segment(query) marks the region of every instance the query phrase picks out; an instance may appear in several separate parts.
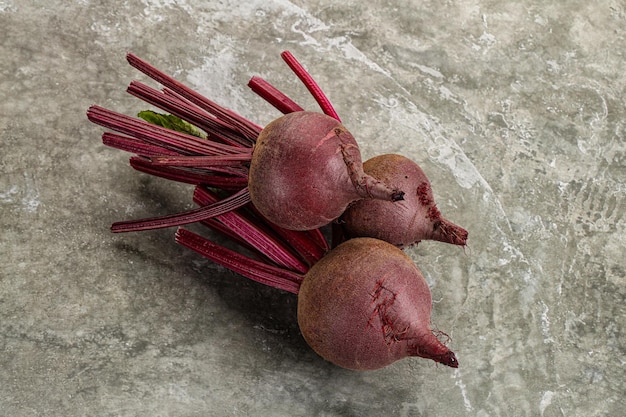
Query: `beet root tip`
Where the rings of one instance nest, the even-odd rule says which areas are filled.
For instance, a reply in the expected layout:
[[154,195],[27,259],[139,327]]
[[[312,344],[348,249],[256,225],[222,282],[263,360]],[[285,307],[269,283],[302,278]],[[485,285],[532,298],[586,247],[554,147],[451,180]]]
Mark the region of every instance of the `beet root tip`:
[[455,355],[452,351],[449,351],[439,357],[433,359],[438,362],[450,367],[454,368],[458,368],[459,364],[459,363]]
[[461,246],[467,246],[468,231],[444,218],[441,218],[437,224],[437,228],[433,232],[430,238],[434,240]]

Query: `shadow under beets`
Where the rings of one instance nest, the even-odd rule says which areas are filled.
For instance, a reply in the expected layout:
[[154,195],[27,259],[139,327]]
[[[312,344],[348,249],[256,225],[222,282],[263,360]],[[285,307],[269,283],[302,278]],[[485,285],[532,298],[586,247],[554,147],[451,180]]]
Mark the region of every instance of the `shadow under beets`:
[[231,271],[225,269],[216,274],[197,276],[197,280],[204,285],[208,286],[216,294],[229,310],[236,312],[244,322],[248,323],[251,327],[262,330],[265,334],[269,334],[281,344],[288,341],[292,348],[300,350],[310,350],[300,332],[297,320],[297,306],[298,300],[297,295],[256,282]]
[[[176,262],[190,265],[183,270],[186,277],[200,286],[206,287],[222,301],[229,310],[240,316],[242,321],[252,328],[261,330],[279,345],[287,343],[298,352],[311,352],[301,334],[297,321],[297,295],[256,282],[222,267],[218,267],[195,252],[179,246],[174,242],[175,227],[159,230],[133,233],[134,237],[126,242],[117,242],[114,246],[121,251],[133,253],[145,262],[151,262],[171,264],[162,258],[180,257]],[[160,216],[180,212],[196,206],[191,204],[185,207],[185,201],[192,202],[193,186],[184,184],[178,184],[141,173],[136,174],[141,176],[130,190],[145,207],[137,218]],[[248,254],[245,250],[201,224],[195,223],[182,226],[239,253]],[[145,233],[150,244],[139,250],[131,241],[137,242],[140,237],[140,233]],[[152,249],[157,253],[146,253],[143,249]],[[117,220],[130,220],[126,218]]]

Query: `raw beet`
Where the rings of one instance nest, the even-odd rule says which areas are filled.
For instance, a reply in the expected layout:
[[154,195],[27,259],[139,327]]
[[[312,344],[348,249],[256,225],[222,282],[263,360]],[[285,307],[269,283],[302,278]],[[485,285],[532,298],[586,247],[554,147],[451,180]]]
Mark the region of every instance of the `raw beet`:
[[285,115],[267,125],[260,133],[253,151],[249,174],[249,190],[252,202],[261,213],[275,224],[291,230],[310,230],[326,225],[340,216],[351,202],[362,199],[379,199],[391,202],[403,199],[404,193],[364,173],[359,148],[352,134],[336,119],[321,113],[301,111]]
[[407,356],[418,356],[431,359],[452,367],[459,367],[455,355],[435,337],[430,327],[432,303],[431,294],[424,277],[408,256],[398,248],[386,242],[370,238],[355,238],[342,243],[325,256],[308,271],[303,280],[298,293],[298,322],[304,338],[314,351],[327,360],[341,367],[357,370],[369,370],[381,368]]
[[372,237],[384,240],[401,248],[418,243],[423,240],[434,240],[459,245],[466,245],[468,234],[466,230],[442,217],[435,203],[430,182],[421,168],[413,161],[403,156],[394,154],[375,156],[364,163],[364,171],[384,182],[392,183],[407,192],[402,201],[390,205],[386,201],[360,200],[349,206],[342,218],[342,227],[348,237]]
[[[143,100],[170,113],[149,121],[137,119],[94,105],[88,111],[88,119],[116,132],[106,132],[102,139],[106,145],[134,153],[130,165],[143,172],[179,182],[195,184],[194,200],[200,207],[176,214],[116,223],[111,229],[115,232],[151,229],[200,222],[246,249],[252,258],[224,247],[182,228],[175,233],[177,242],[248,278],[298,295],[298,320],[305,338],[316,352],[337,365],[352,369],[377,369],[407,356],[422,356],[452,367],[458,366],[455,355],[437,339],[430,328],[431,296],[422,274],[401,250],[386,242],[369,238],[355,238],[331,250],[318,227],[336,218],[350,202],[362,199],[401,200],[404,193],[390,188],[384,182],[364,173],[360,154],[354,138],[340,123],[337,114],[319,87],[290,53],[281,55],[307,87],[322,109],[325,115],[307,112],[271,85],[258,77],[251,79],[251,88],[280,110],[289,114],[264,128],[215,103],[132,54],[127,55],[129,63],[162,85],[164,89],[158,90],[139,82],[132,82],[127,91]],[[433,199],[427,180],[418,190],[420,200]],[[317,220],[304,219],[311,210],[317,213]]]

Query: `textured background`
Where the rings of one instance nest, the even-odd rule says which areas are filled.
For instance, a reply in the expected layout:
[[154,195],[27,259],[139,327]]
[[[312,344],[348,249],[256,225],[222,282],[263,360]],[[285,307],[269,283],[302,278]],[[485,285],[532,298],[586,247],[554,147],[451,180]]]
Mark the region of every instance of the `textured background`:
[[[8,416],[382,416],[616,416],[624,413],[625,320],[626,98],[624,68],[626,45],[626,2],[464,0],[452,1],[331,1],[73,0],[0,0],[0,414]],[[112,221],[170,213],[191,207],[189,188],[142,175],[127,166],[128,155],[100,144],[102,129],[87,122],[84,111],[93,103],[132,115],[147,106],[123,92],[130,79],[144,78],[124,62],[130,50],[220,103],[263,125],[279,115],[245,87],[251,75],[262,75],[312,110],[317,107],[278,56],[290,49],[316,77],[359,142],[365,157],[398,151],[418,162],[431,178],[441,212],[471,231],[468,250],[430,241],[408,251],[428,278],[434,296],[433,326],[447,332],[461,365],[457,371],[420,359],[406,359],[380,371],[360,373],[338,369],[316,356],[300,337],[295,319],[295,297],[249,282],[174,244],[173,229],[112,236],[108,229]]]

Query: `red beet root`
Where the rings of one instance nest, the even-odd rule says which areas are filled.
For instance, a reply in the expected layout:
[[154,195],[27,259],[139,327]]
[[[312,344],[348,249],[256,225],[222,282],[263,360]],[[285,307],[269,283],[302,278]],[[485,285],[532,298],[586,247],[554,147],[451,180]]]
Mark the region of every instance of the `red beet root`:
[[408,356],[418,356],[434,360],[452,367],[459,367],[455,355],[436,338],[430,328],[430,320],[432,304],[431,293],[423,276],[407,255],[391,244],[373,238],[355,238],[339,245],[312,267],[306,275],[300,287],[298,302],[298,323],[305,340],[320,356],[341,367],[358,370],[378,369]]
[[354,370],[374,370],[410,356],[424,357],[454,368],[459,366],[454,353],[439,341],[430,328],[430,320],[432,305],[431,293],[421,273],[406,254],[389,243],[371,238],[356,238],[343,243],[332,250],[314,264],[304,276],[300,273],[246,257],[230,249],[225,248],[184,229],[179,229],[176,235],[177,242],[226,267],[251,279],[298,295],[298,322],[304,338],[314,351],[335,365]]
[[429,180],[419,166],[409,159],[400,155],[388,154],[372,158],[364,163],[365,172],[385,182],[392,183],[407,192],[403,201],[392,204],[383,201],[365,200],[357,201],[348,208],[342,217],[344,231],[350,237],[364,236],[381,239],[400,247],[404,247],[418,243],[422,240],[435,240],[462,246],[466,245],[468,234],[466,230],[444,218],[436,206]]
[[336,119],[320,113],[310,112],[295,112],[282,117],[267,125],[259,135],[253,153],[249,174],[249,189],[252,201],[258,210],[278,226],[294,230],[310,230],[327,224],[340,216],[351,202],[365,198],[372,198],[393,201],[401,200],[404,193],[391,188],[363,172],[360,152],[354,137]]

